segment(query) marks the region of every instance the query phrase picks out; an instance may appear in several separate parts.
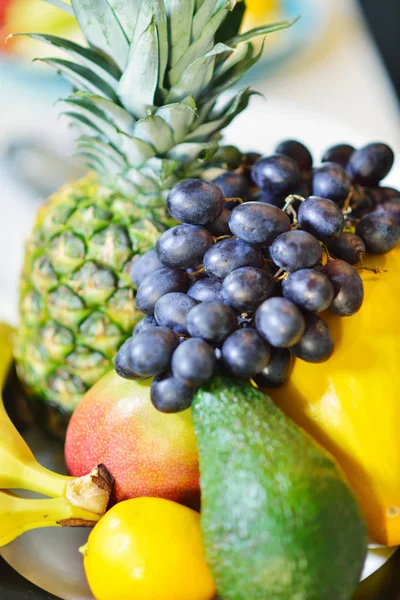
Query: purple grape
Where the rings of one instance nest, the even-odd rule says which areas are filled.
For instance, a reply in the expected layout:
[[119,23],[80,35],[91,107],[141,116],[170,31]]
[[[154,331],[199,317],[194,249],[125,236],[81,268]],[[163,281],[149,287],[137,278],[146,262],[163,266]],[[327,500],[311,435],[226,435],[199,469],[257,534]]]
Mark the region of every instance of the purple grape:
[[301,179],[301,174],[298,164],[291,158],[282,154],[276,154],[268,157],[262,158],[255,163],[253,167],[252,174],[253,179],[257,186],[266,192],[269,192],[271,196],[276,196],[287,195],[293,192],[299,184]]
[[248,182],[244,176],[232,171],[227,171],[218,176],[214,181],[214,184],[218,186],[226,198],[240,198],[244,200],[248,198],[249,194],[249,186]]
[[255,321],[256,328],[260,335],[269,342],[272,346],[279,347],[289,347],[297,343],[303,334],[305,325],[303,316],[295,304],[284,298],[275,297],[266,300],[257,310]]
[[321,363],[327,361],[332,355],[334,348],[333,340],[327,324],[323,319],[311,313],[305,314],[305,330],[303,335],[298,343],[290,348],[290,351],[298,358],[311,363]]
[[225,365],[234,376],[244,378],[250,378],[254,375],[262,370],[267,365],[270,355],[270,346],[258,333],[254,328],[239,329],[227,338],[222,347],[222,358]]
[[369,192],[373,195],[376,201],[376,204],[380,204],[386,202],[395,200],[397,203],[400,199],[400,191],[396,189],[391,187],[381,186],[382,187],[369,188]]
[[384,143],[371,143],[355,151],[351,156],[347,166],[347,170],[354,183],[358,183],[362,185],[371,186],[377,186],[382,179],[390,172],[394,162],[394,155],[392,149]]
[[239,198],[232,198],[226,200],[224,206],[227,210],[231,211],[235,208],[243,203],[243,201]]
[[298,217],[299,223],[302,229],[310,233],[321,241],[326,242],[338,237],[342,232],[344,225],[344,218],[342,213],[336,204],[332,201],[327,199],[314,196],[309,196],[300,206],[298,213]]
[[334,293],[333,287],[327,276],[322,272],[311,269],[303,269],[290,274],[288,278],[282,281],[283,296],[302,308],[312,312],[321,312],[327,309],[333,301]]
[[130,270],[130,274],[133,284],[137,287],[139,287],[146,277],[151,273],[160,268],[164,266],[161,262],[155,249],[153,249],[140,256],[138,254],[136,258],[133,263]]
[[272,348],[270,359],[268,363],[263,370],[256,374],[253,378],[254,382],[261,388],[270,389],[275,389],[283,386],[289,379],[292,369],[292,356],[290,351],[285,348]]
[[146,314],[150,315],[154,315],[154,308],[157,300],[166,294],[172,292],[186,292],[189,284],[189,280],[186,274],[181,270],[168,267],[162,267],[147,276],[139,287],[136,297],[136,305],[139,310]]
[[314,169],[312,177],[312,187],[313,195],[316,196],[329,199],[339,204],[341,204],[349,195],[351,188],[351,181],[344,168],[335,163],[327,162],[321,166],[315,169]]
[[347,262],[352,265],[359,263],[363,258],[366,251],[366,247],[364,242],[358,235],[348,232],[344,232],[335,240],[331,241],[328,245],[329,252],[335,257]]
[[209,249],[215,244],[212,235],[205,227],[183,224],[174,227],[166,231],[159,239],[156,246],[158,255],[163,264],[172,267],[184,268],[195,267],[201,264],[205,253]]
[[355,150],[353,146],[346,144],[339,144],[329,148],[324,154],[322,158],[322,162],[328,162],[337,163],[345,169],[351,156]]
[[334,299],[330,306],[330,311],[342,317],[354,315],[361,307],[363,301],[364,293],[363,283],[359,274],[353,267],[346,262],[341,260],[332,260],[327,263],[323,269],[323,271],[332,283],[334,290]]
[[228,235],[232,235],[229,226],[229,220],[231,212],[228,208],[224,208],[220,215],[213,221],[207,225],[207,229],[211,232],[213,236],[218,237]]
[[236,312],[243,313],[251,313],[255,311],[261,303],[273,294],[275,287],[275,281],[266,271],[252,267],[242,267],[230,273],[223,282],[222,287],[222,297],[224,302],[232,307]]
[[186,326],[189,333],[193,338],[199,338],[216,345],[221,344],[232,332],[236,330],[238,325],[236,316],[234,312],[230,307],[218,302],[210,302],[197,305],[188,313],[186,321]]
[[216,366],[216,357],[214,349],[203,339],[191,338],[181,343],[174,353],[172,360],[172,370],[174,377],[191,386],[198,386],[203,385],[211,379],[214,373]]
[[309,233],[301,230],[293,230],[283,234],[276,239],[272,245],[270,251],[271,257],[275,264],[286,271],[294,271],[307,268],[311,268],[315,266],[321,261],[322,255],[322,251],[321,246],[317,239]]
[[252,246],[244,241],[237,238],[229,238],[217,242],[212,248],[208,250],[204,256],[204,267],[207,274],[211,277],[222,281],[231,271],[244,266],[253,266],[259,268],[263,268],[263,256],[261,250]]
[[360,218],[364,215],[370,212],[375,208],[376,204],[376,195],[372,189],[370,188],[359,186],[354,186],[354,193],[351,200],[351,216],[354,218]]
[[261,154],[254,152],[250,152],[243,155],[243,175],[248,182],[250,186],[254,185],[252,177],[252,168],[255,163],[261,158],[262,158]]
[[210,302],[217,301],[222,302],[222,298],[221,294],[222,288],[222,283],[214,279],[206,278],[198,281],[193,284],[188,290],[187,294],[199,302]]
[[289,217],[281,210],[271,205],[258,202],[248,202],[235,208],[231,213],[229,221],[229,226],[232,233],[241,239],[249,243],[264,246],[269,246],[281,234],[290,230],[291,226]]
[[129,379],[144,379],[158,375],[163,372],[169,367],[173,354],[179,343],[179,338],[172,330],[164,327],[154,327],[141,332],[126,341],[119,351],[115,361],[115,370],[121,377]]
[[398,226],[400,226],[400,197],[398,202],[392,201],[387,201],[377,206],[374,211],[376,213],[385,213],[389,214],[391,218],[395,220]]
[[272,196],[267,192],[260,192],[262,193],[257,196],[257,202],[273,206],[282,210],[285,205],[287,196],[286,195],[282,196]]
[[195,225],[204,225],[214,220],[223,210],[225,199],[223,194],[218,186],[213,183],[197,179],[187,179],[176,185],[170,192],[167,199],[167,205],[171,214],[175,219],[184,223]]
[[133,330],[133,336],[139,333],[152,327],[156,327],[158,326],[157,322],[154,317],[155,316],[147,316],[143,318],[135,325],[135,326]]
[[369,253],[378,255],[387,253],[396,246],[400,235],[400,228],[393,217],[386,212],[381,212],[377,213],[371,213],[362,217],[357,226],[356,232],[363,240]]
[[313,162],[313,159],[311,154],[307,147],[300,142],[295,140],[285,140],[279,144],[276,148],[275,152],[289,157],[295,161],[298,165],[301,171],[307,170],[311,170]]
[[151,400],[154,406],[158,411],[169,414],[182,412],[191,406],[196,389],[175,377],[169,373],[156,376],[151,385]]
[[158,325],[167,327],[179,334],[186,334],[186,319],[187,315],[193,307],[197,305],[197,301],[184,293],[174,293],[169,293],[161,297],[155,305],[154,311],[154,315]]

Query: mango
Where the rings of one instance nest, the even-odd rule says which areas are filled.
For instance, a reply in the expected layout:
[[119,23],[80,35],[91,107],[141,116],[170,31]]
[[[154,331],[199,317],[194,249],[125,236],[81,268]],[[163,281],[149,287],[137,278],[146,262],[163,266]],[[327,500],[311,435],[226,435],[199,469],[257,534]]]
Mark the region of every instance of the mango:
[[267,390],[275,403],[331,452],[339,462],[358,499],[367,521],[371,541],[389,546],[400,545],[400,447],[399,434],[400,412],[400,317],[399,313],[400,291],[400,247],[386,255],[366,257],[366,266],[388,270],[377,274],[370,271],[360,271],[365,287],[365,299],[360,311],[352,317],[341,318],[328,313],[324,314],[334,338],[335,350],[330,360],[320,365],[310,364],[297,359],[289,384],[278,390]]
[[88,472],[88,465],[104,463],[115,478],[114,498],[116,502],[140,496],[160,497],[198,509],[200,502],[198,456],[191,411],[187,410],[181,413],[169,415],[158,412],[153,406],[150,399],[150,381],[140,382],[124,380],[112,371],[99,380],[87,393],[73,415],[68,428],[65,449],[65,458],[69,473],[74,476]]

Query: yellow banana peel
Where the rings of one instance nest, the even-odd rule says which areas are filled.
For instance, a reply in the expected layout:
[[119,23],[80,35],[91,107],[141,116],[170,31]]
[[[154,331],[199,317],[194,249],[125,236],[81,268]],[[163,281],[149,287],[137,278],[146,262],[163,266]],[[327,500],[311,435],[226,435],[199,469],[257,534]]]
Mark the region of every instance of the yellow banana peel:
[[400,444],[399,439],[400,405],[399,399],[400,385],[400,247],[386,255],[367,257],[366,264],[370,267],[379,267],[388,271],[377,274],[369,271],[360,271],[365,286],[365,299],[361,309],[354,317],[340,318],[330,314],[323,315],[327,321],[335,341],[335,353],[325,364],[316,365],[297,360],[289,383],[279,390],[268,390],[273,399],[283,410],[322,444],[337,458],[357,496],[366,518],[371,540],[384,545],[392,546],[400,544]]
[[46,527],[87,526],[93,526],[100,519],[93,516],[93,513],[80,509],[70,504],[66,498],[38,499],[27,499],[21,498],[10,492],[4,491],[0,491],[0,547],[4,546],[12,541],[17,537],[29,530]]
[[[89,475],[76,479],[55,473],[45,468],[37,462],[32,452],[7,415],[2,399],[0,397],[0,489],[23,489],[39,493],[55,499],[32,500],[20,498],[7,492],[0,492],[0,547],[28,529],[57,525],[79,526],[93,524],[98,521],[107,509],[114,480],[103,465],[96,466]],[[12,328],[0,323],[0,386],[2,390],[12,362],[11,337],[13,332]]]

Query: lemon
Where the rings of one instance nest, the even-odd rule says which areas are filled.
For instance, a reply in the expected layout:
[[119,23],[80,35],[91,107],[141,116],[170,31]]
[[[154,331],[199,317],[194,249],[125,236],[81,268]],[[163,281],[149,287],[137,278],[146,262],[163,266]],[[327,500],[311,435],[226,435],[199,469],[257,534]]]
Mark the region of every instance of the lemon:
[[80,550],[84,556],[84,565],[89,585],[96,600],[212,600],[216,593],[215,586],[204,556],[199,514],[188,508],[168,500],[157,498],[137,498],[122,502],[114,506],[100,521],[89,536],[88,544]]

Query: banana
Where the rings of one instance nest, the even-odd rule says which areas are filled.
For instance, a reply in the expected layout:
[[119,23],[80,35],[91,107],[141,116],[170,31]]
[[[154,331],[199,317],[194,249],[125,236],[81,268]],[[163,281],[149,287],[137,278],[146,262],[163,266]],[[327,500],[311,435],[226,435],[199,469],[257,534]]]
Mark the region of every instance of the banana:
[[[99,520],[106,510],[109,502],[114,480],[104,465],[99,465],[84,477],[74,478],[54,473],[39,464],[28,446],[12,423],[6,412],[3,401],[0,395],[0,489],[23,489],[39,493],[53,499],[33,500],[22,499],[8,492],[0,492],[0,546],[28,529],[56,525],[91,525]],[[11,340],[13,329],[0,323],[0,389],[2,389],[12,363]]]
[[24,499],[15,495],[10,492],[0,491],[0,548],[14,540],[17,537],[29,530],[33,529],[47,527],[84,526],[93,526],[99,518],[99,516],[75,507],[68,502],[66,498],[44,499]]

